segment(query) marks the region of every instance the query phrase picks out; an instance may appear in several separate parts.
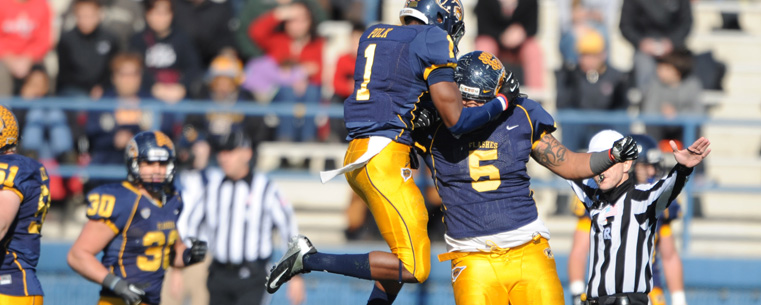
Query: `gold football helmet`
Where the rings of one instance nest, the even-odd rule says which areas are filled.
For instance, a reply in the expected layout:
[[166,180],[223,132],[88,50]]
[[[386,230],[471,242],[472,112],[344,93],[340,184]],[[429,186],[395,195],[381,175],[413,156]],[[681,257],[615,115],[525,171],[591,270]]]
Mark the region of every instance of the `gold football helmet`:
[[9,109],[4,106],[0,106],[0,153],[3,153],[17,146],[19,137],[19,128],[17,120],[15,116]]

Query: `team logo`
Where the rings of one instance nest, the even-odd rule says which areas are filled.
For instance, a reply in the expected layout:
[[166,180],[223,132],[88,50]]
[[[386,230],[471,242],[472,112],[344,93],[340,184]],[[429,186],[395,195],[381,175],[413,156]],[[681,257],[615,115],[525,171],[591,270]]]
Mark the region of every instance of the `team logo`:
[[133,138],[128,144],[127,153],[130,158],[137,158],[139,153],[138,151],[137,144]]
[[157,146],[166,146],[170,149],[173,149],[173,143],[171,139],[163,133],[158,131],[154,131],[155,139],[156,137],[156,142]]
[[[438,6],[449,13],[454,15],[457,21],[462,21],[463,17],[463,12],[462,5],[460,0],[437,0],[436,2]],[[417,6],[417,3],[414,5]],[[407,6],[410,7],[412,6]]]
[[486,65],[487,65],[491,66],[493,70],[501,70],[503,67],[500,61],[495,57],[491,54],[486,52],[482,52],[479,56],[478,58]]
[[462,272],[468,267],[466,266],[459,266],[452,269],[452,282],[454,283]]
[[151,212],[150,208],[144,208],[140,211],[140,215],[141,215],[143,219],[146,219],[150,217]]
[[543,251],[545,255],[548,259],[553,259],[554,257],[554,255],[551,249],[549,248],[547,248]]
[[412,172],[410,168],[402,168],[401,171],[401,175],[403,178],[405,182],[411,178],[412,176]]

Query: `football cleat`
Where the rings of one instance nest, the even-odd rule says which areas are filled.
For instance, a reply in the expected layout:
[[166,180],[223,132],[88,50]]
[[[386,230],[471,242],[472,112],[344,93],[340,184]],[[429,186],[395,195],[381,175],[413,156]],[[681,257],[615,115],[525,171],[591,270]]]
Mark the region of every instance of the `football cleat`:
[[317,251],[308,238],[302,235],[298,235],[291,238],[288,245],[288,248],[285,254],[271,270],[269,275],[267,276],[266,287],[267,292],[271,294],[275,293],[280,287],[283,284],[290,280],[295,275],[302,273],[306,273],[309,271],[304,271],[303,260],[305,255],[316,253]]

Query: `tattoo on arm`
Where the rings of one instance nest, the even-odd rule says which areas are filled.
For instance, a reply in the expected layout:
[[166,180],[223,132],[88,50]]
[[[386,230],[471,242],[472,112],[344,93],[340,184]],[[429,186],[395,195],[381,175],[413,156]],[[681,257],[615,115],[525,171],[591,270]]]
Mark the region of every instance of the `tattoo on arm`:
[[566,159],[567,148],[563,145],[555,138],[550,134],[546,134],[539,140],[541,141],[534,151],[534,155],[537,161],[541,164],[548,167],[556,167],[561,165]]

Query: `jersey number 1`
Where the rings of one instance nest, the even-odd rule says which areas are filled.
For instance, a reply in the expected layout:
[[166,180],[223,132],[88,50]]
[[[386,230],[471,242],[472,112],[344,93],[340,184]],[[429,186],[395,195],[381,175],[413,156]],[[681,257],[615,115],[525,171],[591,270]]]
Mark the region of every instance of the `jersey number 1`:
[[356,96],[356,101],[364,101],[369,100],[370,96],[369,88],[368,90],[367,87],[370,81],[372,73],[372,68],[374,61],[375,51],[378,44],[371,44],[367,46],[364,52],[364,56],[366,60],[364,71],[363,81],[360,87],[357,91]]

